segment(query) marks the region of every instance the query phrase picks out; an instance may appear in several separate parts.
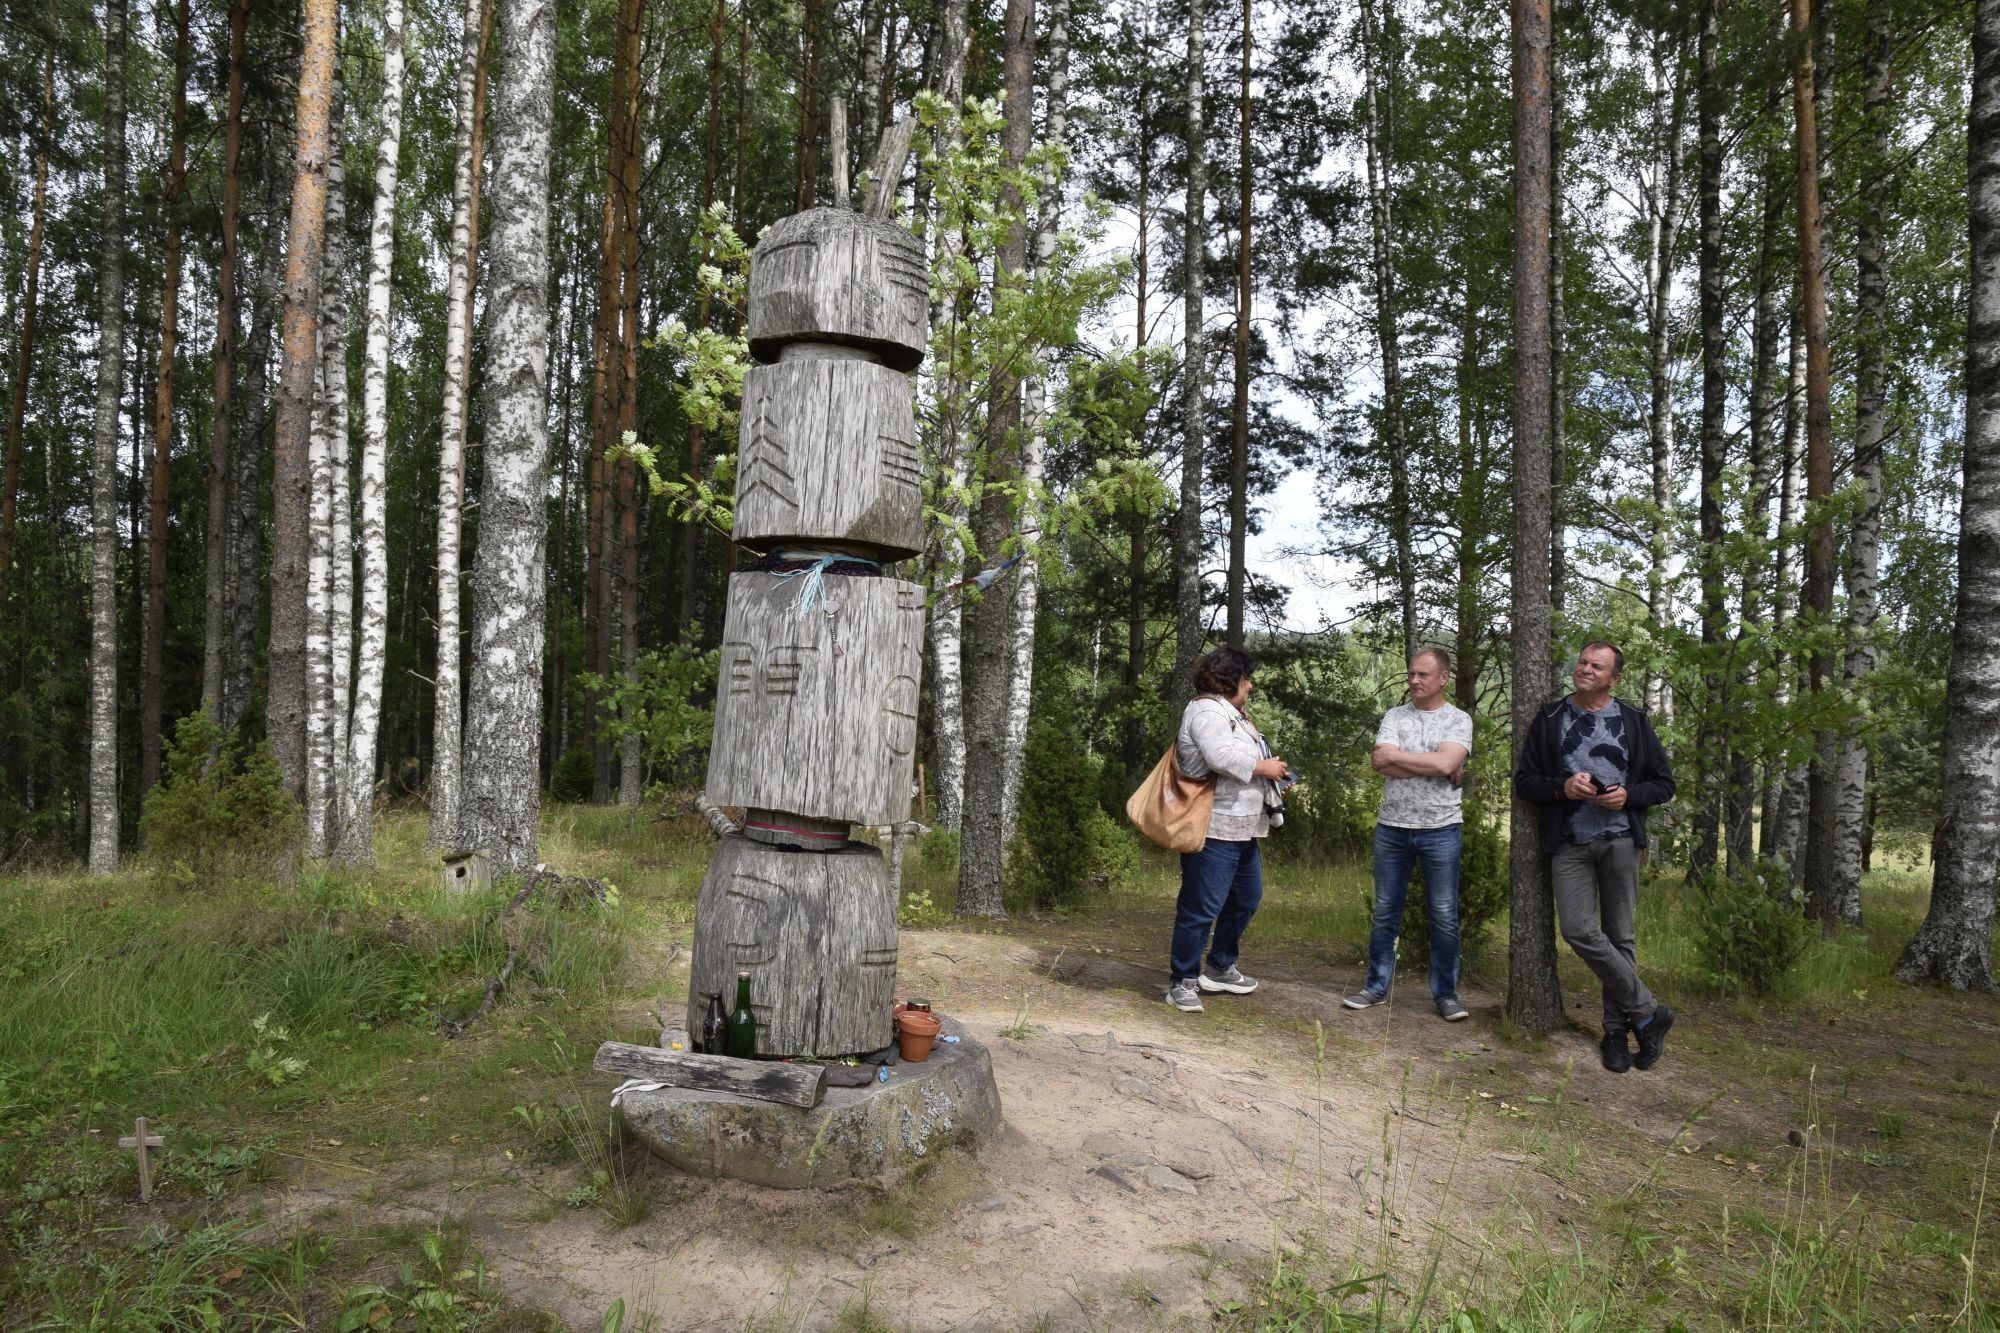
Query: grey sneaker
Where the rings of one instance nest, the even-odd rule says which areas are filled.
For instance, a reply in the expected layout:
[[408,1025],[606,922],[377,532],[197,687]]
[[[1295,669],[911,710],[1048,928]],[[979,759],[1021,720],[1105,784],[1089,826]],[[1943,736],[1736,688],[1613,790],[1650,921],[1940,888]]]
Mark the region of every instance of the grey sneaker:
[[1257,988],[1259,982],[1241,973],[1235,965],[1217,973],[1211,966],[1205,965],[1197,981],[1200,990],[1209,993],[1226,993],[1242,995],[1253,993]]
[[1348,1009],[1360,1010],[1386,1003],[1388,998],[1386,994],[1364,989],[1344,998],[1343,1005]]
[[1204,1008],[1194,979],[1184,979],[1171,983],[1165,998],[1168,1004],[1184,1012],[1202,1012]]
[[1445,1021],[1454,1022],[1469,1019],[1469,1011],[1453,996],[1448,997],[1438,997],[1435,1001],[1435,1006],[1439,1016]]

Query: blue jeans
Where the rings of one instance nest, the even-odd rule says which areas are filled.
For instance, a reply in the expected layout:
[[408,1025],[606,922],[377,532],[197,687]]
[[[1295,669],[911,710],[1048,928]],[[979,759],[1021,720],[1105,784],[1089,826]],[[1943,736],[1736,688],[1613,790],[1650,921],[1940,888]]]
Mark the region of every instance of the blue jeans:
[[1413,829],[1378,824],[1374,848],[1375,905],[1369,943],[1365,989],[1376,994],[1387,994],[1394,971],[1394,947],[1403,917],[1412,867],[1420,860],[1424,868],[1430,933],[1431,987],[1434,998],[1456,997],[1460,954],[1459,911],[1459,877],[1461,857],[1461,827],[1456,825],[1433,829]]
[[1209,946],[1208,963],[1220,973],[1237,963],[1243,933],[1262,899],[1261,863],[1258,840],[1228,841],[1209,838],[1199,852],[1181,854],[1182,877],[1171,947],[1170,974],[1173,983],[1197,977],[1205,944]]

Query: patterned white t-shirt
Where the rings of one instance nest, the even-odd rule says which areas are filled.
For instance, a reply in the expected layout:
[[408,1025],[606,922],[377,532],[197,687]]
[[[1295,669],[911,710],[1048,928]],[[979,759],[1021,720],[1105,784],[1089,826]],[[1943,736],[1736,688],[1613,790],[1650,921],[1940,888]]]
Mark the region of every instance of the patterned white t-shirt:
[[[1430,829],[1462,824],[1461,792],[1446,779],[1435,777],[1396,778],[1385,778],[1383,794],[1378,813],[1378,824],[1401,828]],[[1473,721],[1467,713],[1447,702],[1432,710],[1421,710],[1407,703],[1389,710],[1382,719],[1375,743],[1413,752],[1434,753],[1450,742],[1462,746],[1470,756],[1473,744]]]

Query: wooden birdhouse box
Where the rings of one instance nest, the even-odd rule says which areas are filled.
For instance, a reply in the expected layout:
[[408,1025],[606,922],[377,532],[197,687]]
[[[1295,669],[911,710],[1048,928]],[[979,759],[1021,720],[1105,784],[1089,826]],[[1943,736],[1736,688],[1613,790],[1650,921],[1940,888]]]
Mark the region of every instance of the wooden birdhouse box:
[[462,849],[446,853],[442,858],[441,884],[447,895],[460,896],[485,889],[491,885],[493,877],[491,856],[486,852],[478,849]]

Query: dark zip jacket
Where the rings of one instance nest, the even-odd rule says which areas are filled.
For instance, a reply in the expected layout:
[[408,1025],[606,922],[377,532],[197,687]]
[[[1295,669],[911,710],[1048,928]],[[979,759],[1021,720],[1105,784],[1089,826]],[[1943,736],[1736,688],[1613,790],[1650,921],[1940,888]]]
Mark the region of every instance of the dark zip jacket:
[[[1516,796],[1540,808],[1544,855],[1552,854],[1562,841],[1569,816],[1583,805],[1564,796],[1562,788],[1569,775],[1561,761],[1559,720],[1568,695],[1545,705],[1530,724],[1513,782]],[[1676,786],[1669,760],[1645,712],[1632,704],[1618,700],[1631,724],[1626,807],[1636,848],[1647,848],[1646,811],[1671,800]]]

